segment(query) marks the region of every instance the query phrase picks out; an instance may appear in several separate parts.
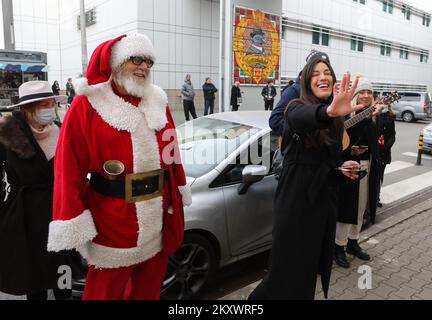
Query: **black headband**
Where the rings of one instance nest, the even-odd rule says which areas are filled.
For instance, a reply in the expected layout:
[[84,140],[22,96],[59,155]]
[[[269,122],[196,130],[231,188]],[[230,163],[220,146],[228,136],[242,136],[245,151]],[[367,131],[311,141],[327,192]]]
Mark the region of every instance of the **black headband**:
[[28,95],[20,98],[19,101],[20,104],[27,101],[42,98],[47,98],[54,97],[54,94],[52,93],[46,92],[48,93],[43,93],[31,95]]

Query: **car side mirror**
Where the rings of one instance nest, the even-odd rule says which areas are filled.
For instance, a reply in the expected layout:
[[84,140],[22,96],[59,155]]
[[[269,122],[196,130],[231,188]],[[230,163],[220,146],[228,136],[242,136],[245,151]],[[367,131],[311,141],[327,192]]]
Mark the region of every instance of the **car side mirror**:
[[243,195],[247,193],[248,189],[254,184],[258,182],[262,181],[267,174],[268,170],[266,166],[263,166],[251,165],[246,167],[245,167],[242,174],[243,174],[243,181],[240,185],[238,189],[238,193],[239,195]]

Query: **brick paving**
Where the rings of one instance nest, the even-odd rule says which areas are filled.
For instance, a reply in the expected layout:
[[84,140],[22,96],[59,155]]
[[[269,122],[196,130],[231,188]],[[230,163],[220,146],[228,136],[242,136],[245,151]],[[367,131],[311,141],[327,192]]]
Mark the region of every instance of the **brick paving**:
[[[362,241],[361,245],[371,256],[372,260],[367,263],[347,254],[352,268],[344,269],[335,265],[332,274],[329,296],[329,300],[432,300],[432,199],[401,212],[362,233]],[[372,289],[359,289],[359,279],[364,275],[358,272],[361,266],[369,266],[372,270]],[[258,283],[255,283],[223,297],[221,300],[245,300]],[[323,300],[324,296],[318,280],[316,300]]]

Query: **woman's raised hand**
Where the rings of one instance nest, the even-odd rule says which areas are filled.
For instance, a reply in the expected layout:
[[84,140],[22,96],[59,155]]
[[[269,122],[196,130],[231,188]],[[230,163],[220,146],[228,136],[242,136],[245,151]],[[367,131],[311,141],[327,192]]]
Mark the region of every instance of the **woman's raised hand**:
[[351,102],[358,85],[359,77],[356,78],[351,89],[349,88],[351,76],[348,72],[343,77],[342,81],[340,85],[336,84],[334,85],[333,94],[333,100],[332,104],[328,107],[327,112],[329,116],[334,118],[339,117],[343,117],[352,113],[360,110],[365,107],[362,105],[358,105],[354,107],[351,106]]

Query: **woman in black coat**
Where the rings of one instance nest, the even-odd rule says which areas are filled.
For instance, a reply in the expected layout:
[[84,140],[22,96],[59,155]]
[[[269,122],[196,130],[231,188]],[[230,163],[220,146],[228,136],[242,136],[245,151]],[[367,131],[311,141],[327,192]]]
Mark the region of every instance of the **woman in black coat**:
[[18,105],[22,110],[13,112],[11,116],[5,117],[0,120],[0,146],[1,170],[5,172],[9,186],[7,191],[4,182],[2,186],[2,194],[7,197],[1,199],[0,206],[0,292],[18,296],[27,295],[28,300],[47,300],[47,289],[53,289],[57,299],[65,299],[71,297],[71,290],[59,290],[65,288],[58,288],[58,279],[63,274],[58,274],[58,268],[63,265],[73,267],[70,253],[53,254],[47,252],[48,230],[49,224],[52,220],[53,192],[53,184],[54,174],[53,165],[59,130],[53,122],[55,118],[54,106],[57,101],[65,101],[68,97],[54,96],[48,82],[40,81],[32,81],[24,84],[20,87],[20,101],[25,101]]
[[54,82],[52,86],[52,90],[54,94],[54,95],[59,96],[60,94],[60,87],[58,82],[57,80],[55,81]]
[[344,75],[339,91],[337,90],[336,77],[327,59],[318,56],[306,64],[301,82],[301,98],[290,103],[285,114],[285,130],[283,140],[283,149],[286,150],[283,169],[275,197],[275,211],[273,235],[273,247],[270,262],[270,270],[262,282],[250,296],[251,300],[275,299],[280,300],[314,300],[318,273],[321,275],[323,289],[326,297],[328,292],[332,266],[338,199],[338,188],[343,175],[351,179],[359,179],[355,170],[359,168],[359,164],[353,161],[342,163],[341,159],[343,124],[343,116],[359,110],[359,106],[351,107],[351,98],[359,80],[354,81],[353,89],[349,89],[350,75]]
[[240,105],[239,101],[241,101],[242,97],[242,95],[240,87],[240,82],[239,84],[238,80],[232,88],[231,93],[231,101],[232,111],[238,111]]
[[[380,182],[378,196],[380,195],[381,187],[383,182],[385,170],[387,165],[391,164],[392,159],[391,154],[391,150],[396,141],[396,137],[395,122],[396,116],[393,111],[389,105],[388,109],[384,109],[381,115],[377,116],[377,123],[379,140],[379,176]],[[379,199],[378,206],[383,207]]]

